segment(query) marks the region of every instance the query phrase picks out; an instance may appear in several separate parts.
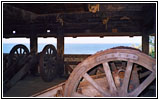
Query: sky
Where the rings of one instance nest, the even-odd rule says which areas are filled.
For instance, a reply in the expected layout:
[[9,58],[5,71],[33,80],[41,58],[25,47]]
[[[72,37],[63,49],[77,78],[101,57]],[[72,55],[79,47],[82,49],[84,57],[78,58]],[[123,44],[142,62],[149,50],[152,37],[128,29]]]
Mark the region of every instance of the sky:
[[[87,43],[85,44],[90,43],[98,44],[103,43],[134,43],[132,44],[137,43],[141,43],[141,37],[137,36],[139,37],[106,37],[102,38],[98,37],[79,37],[75,38],[69,37],[65,37],[65,43],[78,43],[82,44]],[[14,38],[4,39],[3,37],[3,43],[23,43],[21,44],[26,43],[30,43],[29,38]],[[47,43],[45,44],[50,43],[56,43],[56,38],[38,38],[38,43]]]

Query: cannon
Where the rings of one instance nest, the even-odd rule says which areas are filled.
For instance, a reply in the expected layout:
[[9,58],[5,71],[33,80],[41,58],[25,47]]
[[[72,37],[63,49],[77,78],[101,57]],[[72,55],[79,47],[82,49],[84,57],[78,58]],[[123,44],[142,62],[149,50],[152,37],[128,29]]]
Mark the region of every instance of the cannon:
[[[31,54],[26,46],[22,44],[17,44],[19,45],[15,45],[11,50],[8,56],[9,57],[5,57],[5,64],[3,72],[4,72],[3,78],[4,82],[3,84],[4,84],[5,91],[9,89],[11,87],[19,80],[29,72],[33,74],[37,73],[40,73],[41,76],[44,81],[49,82],[53,80],[56,77],[57,73],[57,53],[56,48],[52,45],[50,44],[46,45],[42,51],[43,52],[41,52],[37,54]],[[40,69],[39,72],[38,71],[38,69]]]
[[29,54],[29,50],[28,49],[25,45],[19,44],[15,46],[14,46],[10,52],[8,58],[8,59],[5,70],[4,71],[4,80],[8,80],[13,77],[15,73],[16,75],[17,71],[19,71],[22,67],[22,66],[29,60],[25,58],[27,58]]
[[[154,82],[156,77],[156,60],[151,57],[145,54],[140,51],[133,48],[127,47],[116,47],[118,48],[113,48],[103,51],[98,52],[95,54],[89,57],[76,66],[76,67],[72,72],[69,77],[67,81],[58,85],[43,91],[34,95],[31,96],[36,97],[87,97],[134,97],[141,96],[142,92]],[[153,84],[153,87],[155,87],[155,84]]]
[[15,45],[10,52],[8,58],[7,62],[4,63],[7,63],[3,71],[4,72],[3,76],[4,92],[8,90],[11,87],[19,80],[20,80],[23,75],[26,74],[24,70],[26,70],[29,68],[26,66],[29,66],[25,63],[28,63],[30,61],[29,52],[28,48],[24,45],[21,44]]
[[40,55],[40,60],[39,64],[40,74],[43,80],[47,82],[49,82],[53,80],[57,75],[57,69],[58,71],[57,64],[57,52],[55,46],[54,46],[50,44],[49,44],[45,46],[42,51]]

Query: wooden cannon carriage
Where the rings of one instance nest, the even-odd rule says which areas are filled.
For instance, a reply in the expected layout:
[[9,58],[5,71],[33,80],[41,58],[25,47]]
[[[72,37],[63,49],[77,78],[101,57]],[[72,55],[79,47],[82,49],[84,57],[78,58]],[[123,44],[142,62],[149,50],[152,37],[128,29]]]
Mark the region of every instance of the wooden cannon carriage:
[[[56,47],[50,44],[46,45],[41,52],[35,55],[31,54],[26,46],[21,44],[17,44],[19,45],[15,45],[10,52],[9,55],[5,55],[5,62],[4,69],[4,86],[6,90],[3,91],[5,91],[13,86],[28,73],[30,73],[34,75],[39,73],[42,79],[46,82],[51,82],[56,76],[60,76],[58,72],[59,72],[60,68],[59,70],[57,59],[57,52]],[[71,56],[73,55],[65,55],[65,59],[64,64],[66,72],[70,74],[74,68],[70,65],[74,65],[74,67],[79,63],[89,56],[89,55],[82,56],[81,59],[79,59],[81,55],[77,57],[77,55],[74,57]],[[76,61],[70,61],[70,58],[73,58],[73,60],[76,56],[79,60],[80,61],[74,60]]]
[[9,88],[15,85],[17,81],[18,81],[24,77],[28,72],[32,72],[30,73],[34,74],[38,73],[38,68],[39,70],[39,72],[43,80],[48,82],[53,80],[55,76],[57,76],[57,57],[57,53],[56,49],[53,45],[49,45],[49,44],[44,47],[43,51],[35,55],[31,54],[26,46],[21,44],[18,44],[13,47],[8,56],[6,59],[5,65],[3,72],[4,70],[4,85],[5,89]]
[[138,50],[132,49],[134,48],[124,47],[116,47],[118,48],[114,48],[99,52],[89,57],[79,64],[77,66],[73,71],[69,77],[69,79],[65,82],[53,87],[41,92],[34,95],[32,96],[37,97],[64,97],[62,96],[71,97],[135,97],[140,95],[144,89],[150,85],[155,78],[156,76],[156,66],[155,59],[154,59]]

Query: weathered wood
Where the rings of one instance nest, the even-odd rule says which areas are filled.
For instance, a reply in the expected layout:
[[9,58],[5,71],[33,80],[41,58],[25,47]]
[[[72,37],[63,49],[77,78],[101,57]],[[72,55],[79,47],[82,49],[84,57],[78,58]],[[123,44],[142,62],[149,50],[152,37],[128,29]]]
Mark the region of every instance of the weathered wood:
[[140,87],[137,87],[134,91],[127,95],[131,97],[132,96],[137,96],[150,84],[155,78],[155,77],[154,73],[152,73],[148,76],[149,77],[145,79],[144,82],[143,82],[138,86]]
[[75,61],[71,61],[69,62],[65,62],[66,64],[71,65],[77,65],[81,62]]
[[[111,32],[99,32],[101,33],[97,32],[79,32],[65,33],[64,36],[67,37],[88,37],[92,36],[92,37],[107,36],[141,36],[142,35],[140,31],[136,31],[138,32],[119,32],[115,33]],[[6,38],[17,38],[24,37],[28,37],[28,35],[24,34],[19,34],[13,35],[15,34],[10,34],[10,32],[9,32],[3,37]],[[46,34],[43,32],[44,33],[35,34],[39,37],[46,37],[44,38],[49,37],[57,37],[57,35],[55,34]],[[130,34],[131,33],[133,34]]]
[[64,57],[64,61],[67,62],[80,62],[84,60],[88,57],[92,55],[89,54],[65,54]]
[[64,36],[59,34],[57,38],[57,54],[58,58],[57,56],[58,68],[58,73],[59,75],[63,75],[64,71]]
[[115,82],[114,82],[110,68],[107,62],[105,63],[103,63],[103,67],[106,75],[106,79],[107,78],[110,89],[110,91],[112,94],[116,92],[117,90],[116,85],[115,87]]
[[116,70],[117,69],[116,66],[114,62],[110,63],[110,65],[112,70]]
[[[132,22],[128,21],[124,22],[121,20],[118,19],[112,22],[111,20],[107,25],[107,27],[106,29],[104,24],[102,24],[102,21],[95,23],[96,22],[81,23],[73,22],[70,24],[63,24],[65,25],[61,28],[64,30],[63,33],[64,36],[100,36],[118,36],[122,35],[127,36],[136,36],[136,35],[140,36],[141,30],[140,32],[141,27],[137,25]],[[20,25],[15,24],[11,24],[8,26],[4,25],[4,37],[29,37],[33,35],[34,33],[34,36],[43,37],[48,37],[50,36],[57,37],[58,29],[59,25],[53,22],[51,24],[47,23],[40,22],[42,23],[38,24],[18,24]],[[113,33],[112,29],[116,29],[119,31],[117,32]],[[49,33],[47,33],[47,31],[48,29],[52,31]],[[16,31],[16,34],[13,34],[13,31]],[[131,31],[131,35],[130,33]]]
[[146,34],[142,36],[142,51],[147,54],[149,54],[149,35]]
[[37,42],[37,37],[33,36],[31,37],[30,38],[30,53],[32,54],[36,54],[37,52],[37,48],[38,50],[37,46],[38,42],[37,44],[38,40]]
[[40,92],[33,95],[30,97],[55,97],[57,93],[57,91],[61,90],[65,90],[64,89],[65,82],[62,83],[50,88]]
[[[84,12],[87,7],[87,4],[85,3],[73,3],[73,4],[68,2],[66,3],[58,3],[54,2],[50,3],[37,3],[39,2],[35,3],[30,3],[32,2],[28,3],[24,3],[20,2],[22,3],[9,3],[7,4],[18,8],[23,9],[27,11],[29,11],[39,14],[43,14],[58,13],[62,13],[67,12],[65,13],[80,12]],[[42,8],[44,9],[41,9]]]
[[140,76],[138,77],[143,78],[149,75],[150,73],[151,75],[151,71],[146,71],[148,72],[145,72],[141,74],[138,75]]
[[76,92],[75,91],[72,95],[72,97],[86,97],[86,96]]
[[29,59],[23,58],[19,59],[18,61],[16,61],[10,65],[8,67],[3,73],[3,77],[5,78],[3,78],[5,82],[5,80],[10,80],[22,67],[28,60]]
[[[89,96],[93,97],[96,96],[100,96],[98,97],[102,96],[90,83],[86,80],[85,80],[81,82],[79,86],[77,91],[82,93],[83,95],[87,95],[89,98]],[[108,86],[107,81],[105,75],[100,75],[102,76],[96,75],[92,76],[94,77],[91,76],[97,84],[101,86],[102,87],[104,91],[108,91],[109,89],[108,90],[109,86],[109,84]]]
[[125,74],[123,83],[121,89],[121,96],[127,96],[128,90],[127,92],[128,88],[129,83],[132,70],[133,66],[133,63],[132,62],[128,62]]
[[[45,90],[35,94],[30,97],[56,97],[65,95],[63,94],[62,93],[64,92],[65,82],[62,83],[57,85]],[[105,82],[105,80],[103,80],[103,76],[105,79],[104,75],[105,77],[105,74],[98,74],[100,75],[95,75],[91,76],[94,80],[95,78],[95,81],[99,83],[100,84],[101,84],[104,83],[104,86],[103,84],[104,88],[108,87],[106,85],[108,85],[103,82]],[[88,91],[90,90],[86,87],[90,87],[90,83],[89,82],[85,80],[86,81],[83,81],[81,82],[79,87],[82,88],[82,89],[84,93],[87,92],[88,94],[87,90]],[[74,92],[76,93],[71,96],[75,96],[79,97],[80,96],[85,97],[85,95],[77,93],[78,92]],[[62,91],[60,92],[62,94],[59,95],[58,96],[58,91]]]
[[39,71],[40,69],[40,74],[43,80],[47,82],[51,82],[57,75],[58,71],[57,68],[58,70],[57,66],[58,68],[57,57],[57,53],[56,49],[54,45],[49,44],[45,46],[42,51],[40,55],[39,68],[40,68]]
[[29,23],[33,20],[32,19],[36,18],[36,14],[32,12],[26,11],[22,9],[11,6],[7,4],[3,4],[3,12],[4,10],[3,14],[4,22],[2,22],[6,24],[17,23],[22,23],[20,24],[25,23]]
[[[108,97],[109,96],[116,96],[120,97],[127,96],[138,96],[151,82],[155,79],[155,75],[156,71],[154,65],[156,64],[155,59],[154,59],[149,56],[145,54],[140,51],[128,48],[122,48],[124,49],[118,48],[114,49],[110,49],[96,53],[96,54],[89,57],[81,63],[77,65],[77,66],[73,71],[70,76],[67,82],[66,81],[64,96],[71,96],[78,88],[78,84],[80,84],[83,76],[99,93],[101,93],[103,97],[106,94]],[[121,79],[122,82],[119,84],[123,84],[121,86],[119,85],[116,90],[115,92],[114,90],[112,94],[110,91],[113,89],[110,89],[112,87],[109,87],[109,91],[107,89],[104,93],[102,90],[104,89],[99,88],[103,86],[101,86],[94,81],[87,73],[90,70],[94,68],[98,65],[110,62],[112,62],[113,61],[123,61],[127,62],[127,65],[126,70],[124,74],[124,79],[125,80]],[[138,82],[138,81],[131,82],[131,84],[136,85],[133,87],[134,91],[128,90],[132,92],[129,93],[127,90],[129,89],[129,84],[130,80],[132,81],[139,76],[136,76],[137,72],[135,71],[134,71],[133,66],[135,64],[139,65],[151,71],[152,72],[150,76],[147,78],[146,78],[144,82],[139,85]],[[114,79],[116,83],[118,79],[116,79],[114,75],[111,74],[114,72],[109,72],[109,70],[107,66],[106,65],[104,66],[105,70],[106,76],[110,76],[107,79],[108,82],[105,84],[110,84],[112,85]],[[134,77],[135,78],[131,78],[131,76]],[[132,74],[131,73],[132,71],[134,72],[132,73]],[[111,94],[109,95],[108,96],[107,94]],[[113,78],[110,77],[113,76]],[[112,88],[114,86],[113,84]],[[93,96],[94,96],[94,94],[92,94]],[[95,95],[95,96],[99,96],[97,95]]]
[[13,74],[16,74],[18,70],[22,68],[21,67],[27,62],[27,59],[26,59],[29,54],[29,51],[27,47],[21,44],[17,44],[19,45],[14,46],[11,50],[8,57],[8,61],[7,68],[4,72],[4,80],[9,79],[15,75]]
[[[59,15],[59,14],[39,15],[34,18],[35,17],[31,17],[28,15],[29,17],[26,22],[21,23],[17,23],[16,19],[14,19],[14,22],[8,20],[12,20],[12,17],[9,18],[11,19],[6,19],[6,22],[11,22],[8,24],[9,23],[4,23],[4,37],[19,37],[17,36],[26,37],[24,36],[28,37],[33,34],[36,34],[37,36],[41,36],[40,35],[44,37],[48,35],[49,36],[57,36],[57,34],[58,24],[62,24],[59,22],[57,22],[57,16],[63,20],[63,24],[64,36],[68,36],[67,33],[72,35],[75,34],[75,36],[81,36],[80,34],[78,35],[77,33],[82,33],[83,36],[93,36],[95,35],[92,33],[97,33],[96,36],[99,36],[98,33],[102,33],[102,34],[106,32],[111,32],[112,30],[112,28],[117,28],[119,33],[130,32],[134,32],[132,33],[139,32],[140,32],[140,23],[142,18],[140,16],[141,12],[130,12],[132,13],[120,11],[116,12],[110,12],[112,11],[108,12],[99,12],[95,14],[89,13],[91,12],[81,13],[73,13],[69,14],[65,13]],[[106,17],[110,17],[111,15],[111,17],[107,26],[108,26],[108,29],[105,29],[105,25],[102,24],[102,20]],[[129,20],[127,20],[123,22],[124,21],[119,19],[123,17],[123,16],[127,16],[131,18],[129,19],[133,18],[133,22]],[[47,28],[48,29],[52,30],[51,33],[52,34],[46,32]],[[14,30],[16,30],[16,34],[12,34],[13,29]],[[90,30],[90,34],[86,31]],[[117,34],[111,33],[112,35],[116,35]],[[100,36],[106,36],[106,34],[102,35]],[[97,27],[97,29],[95,28],[93,27]],[[134,17],[138,16],[137,17],[137,18]],[[135,24],[137,23],[138,25]],[[129,35],[124,35],[127,36]]]
[[[52,37],[57,37],[57,30],[59,26],[63,26],[62,27],[64,31],[64,36],[140,36],[139,32],[144,29],[148,32],[148,31],[152,30],[152,26],[154,30],[156,25],[155,23],[156,11],[155,12],[156,7],[155,3],[151,3],[147,4],[143,3],[132,3],[134,4],[128,3],[112,3],[101,3],[99,7],[99,12],[93,13],[89,12],[88,6],[93,4],[82,4],[80,5],[85,5],[84,8],[80,6],[79,5],[79,4],[68,4],[70,3],[62,4],[57,4],[53,3],[49,4],[31,4],[13,3],[8,4],[6,2],[3,6],[3,20],[4,18],[3,25],[3,31],[4,35],[3,35],[5,38],[10,37],[29,37],[33,34],[36,34],[37,36],[44,37],[49,37],[54,36]],[[48,12],[46,10],[42,9],[37,9],[43,7],[48,10],[48,9],[52,4],[53,6],[51,10],[50,8]],[[117,29],[119,33],[114,33],[113,34],[112,29]],[[103,24],[103,19],[110,19],[106,22],[108,23]],[[52,31],[48,34],[46,31],[47,29],[51,29]],[[12,30],[16,30],[16,34],[12,34]],[[59,7],[63,8],[62,8],[58,9],[57,5],[64,5]],[[77,11],[80,9],[83,9],[82,12]],[[35,14],[35,12],[37,12],[41,14],[36,14]],[[68,7],[63,7],[65,4]],[[61,13],[56,13],[59,11]],[[127,34],[122,34],[126,32]],[[49,7],[47,6],[45,5],[49,5]],[[74,6],[78,5],[78,7]],[[72,6],[74,9],[71,8]],[[19,25],[20,27],[16,26]],[[38,11],[43,11],[40,13],[41,12]]]
[[[131,80],[130,78],[131,81],[129,81],[129,85],[128,90],[130,91],[134,91],[132,90],[136,88],[140,85],[140,81],[138,71],[138,67],[137,69],[138,65],[134,64],[132,71],[131,78],[130,76]],[[133,87],[130,86],[133,85]],[[135,84],[135,85],[134,86],[134,84]]]
[[28,59],[28,63],[27,61],[26,64],[14,75],[11,79],[10,81],[9,79],[9,83],[8,81],[7,86],[11,87],[17,83],[17,81],[18,81],[30,70],[31,66],[32,63],[33,65],[32,58],[30,55],[29,57],[25,58]]
[[87,55],[85,54],[83,55],[79,54],[81,55],[77,54],[76,55],[74,54],[65,54],[64,57],[65,71],[65,73],[69,74],[70,73],[74,70],[73,69],[72,65],[75,66],[77,65],[89,56],[91,55]]
[[103,90],[103,88],[98,85],[86,72],[83,77],[85,78],[83,79],[85,79],[94,87],[95,87],[96,90],[100,93],[102,94],[100,95],[106,96],[110,96],[110,94]]
[[[89,5],[94,5],[97,3],[75,3],[73,4],[69,2],[67,3],[56,3],[52,2],[54,3],[44,3],[46,4],[40,3],[9,3],[8,5],[14,6],[21,9],[26,9],[24,10],[29,11],[40,14],[59,13],[63,13],[64,12],[68,13],[79,12],[88,12],[88,9]],[[111,3],[107,2],[109,3],[99,3],[99,11],[103,11],[101,12],[108,11],[142,11],[145,6],[147,7],[151,7],[155,5],[152,3],[147,3],[149,4],[145,3]],[[44,9],[39,9],[42,8]]]

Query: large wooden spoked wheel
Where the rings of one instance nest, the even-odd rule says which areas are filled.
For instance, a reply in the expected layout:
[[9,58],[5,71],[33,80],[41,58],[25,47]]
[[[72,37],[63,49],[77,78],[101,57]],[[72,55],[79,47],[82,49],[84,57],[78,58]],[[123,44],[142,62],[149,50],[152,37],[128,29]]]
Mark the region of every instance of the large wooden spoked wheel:
[[[78,66],[74,69],[66,83],[65,87],[64,96],[69,97],[84,97],[89,95],[83,94],[77,91],[80,83],[83,79],[87,81],[101,96],[106,97],[135,97],[139,96],[140,93],[155,79],[156,75],[156,64],[155,59],[154,59],[147,55],[139,51],[131,49],[109,49],[95,54],[89,57],[81,63],[77,65]],[[141,66],[150,71],[151,73],[145,80],[136,87],[133,91],[129,92],[128,93],[129,84],[131,80],[132,69],[136,64]],[[114,81],[112,73],[110,67],[108,63],[112,61],[125,61],[126,63],[126,67],[124,76],[123,81],[121,86],[117,88],[116,84]],[[102,65],[103,67],[105,77],[107,81],[107,83],[104,83],[110,86],[106,89],[102,86],[89,75],[88,71],[92,69],[98,65]]]
[[20,44],[16,45],[12,48],[12,49],[9,54],[9,60],[8,61],[9,65],[8,63],[9,66],[14,64],[15,63],[16,63],[20,60],[22,60],[26,58],[28,56],[29,52],[28,48],[24,45]]
[[40,60],[39,64],[40,68],[40,74],[43,80],[47,82],[49,82],[53,80],[56,76],[57,72],[57,53],[56,49],[53,45],[49,44],[47,45],[46,45],[42,51],[41,55],[40,56]]
[[11,79],[9,78],[13,77],[16,72],[19,71],[19,68],[20,70],[25,63],[26,59],[27,58],[29,54],[29,50],[28,49],[25,45],[19,44],[17,45],[15,45],[11,50],[8,57],[8,61],[6,70],[4,70],[4,80]]

